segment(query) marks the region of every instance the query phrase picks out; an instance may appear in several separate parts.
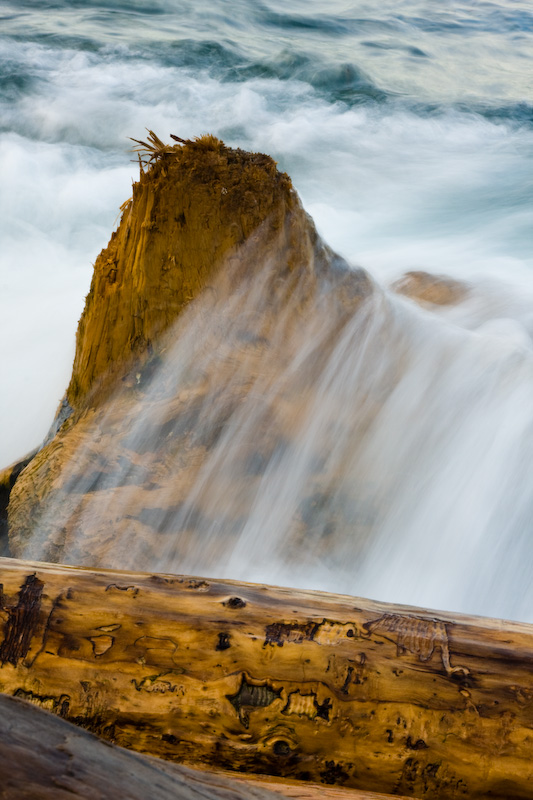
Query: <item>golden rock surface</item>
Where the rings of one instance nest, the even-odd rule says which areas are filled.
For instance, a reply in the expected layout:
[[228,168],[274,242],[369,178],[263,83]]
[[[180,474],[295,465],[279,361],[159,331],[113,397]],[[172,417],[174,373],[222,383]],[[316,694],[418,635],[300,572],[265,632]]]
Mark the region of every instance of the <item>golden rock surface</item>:
[[[176,558],[196,533],[195,519],[213,517],[201,500],[179,532],[164,518],[184,504],[197,477],[232,416],[252,394],[264,402],[262,417],[239,455],[243,477],[233,476],[232,497],[243,497],[242,505],[229,511],[228,532],[249,511],[262,465],[297,431],[304,412],[316,399],[312,381],[355,311],[374,288],[363,270],[353,270],[321,241],[309,216],[305,213],[287,175],[280,173],[271,157],[229,149],[211,136],[194,142],[167,148],[134,186],[132,200],[124,205],[120,226],[96,261],[92,283],[78,330],[72,377],[55,434],[23,471],[11,491],[8,510],[10,549],[13,556],[79,564],[136,568],[165,558],[165,533],[181,535]],[[303,343],[317,334],[317,345],[289,383],[286,366],[297,359]],[[275,401],[267,403],[268,385],[279,384]],[[179,345],[183,351],[169,361],[166,356]],[[222,538],[212,549],[230,547]],[[158,375],[158,390],[153,390],[152,375]]]
[[409,271],[391,285],[393,292],[409,297],[422,305],[452,305],[465,299],[469,291],[469,287],[467,283],[446,276],[436,275],[422,271]]

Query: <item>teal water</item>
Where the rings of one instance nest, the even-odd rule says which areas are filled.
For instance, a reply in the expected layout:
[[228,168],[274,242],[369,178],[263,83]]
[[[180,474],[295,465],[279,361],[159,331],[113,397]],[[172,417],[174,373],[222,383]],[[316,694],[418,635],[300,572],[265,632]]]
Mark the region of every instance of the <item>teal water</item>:
[[[478,287],[470,302],[444,315],[446,324],[489,341],[489,349],[508,348],[528,359],[533,331],[533,224],[533,9],[525,0],[438,3],[403,0],[382,3],[312,0],[287,3],[245,0],[129,2],[32,2],[0,2],[0,362],[3,376],[0,403],[0,465],[11,462],[43,439],[69,378],[76,328],[96,255],[105,244],[137,172],[128,137],[143,138],[147,126],[166,139],[171,132],[185,138],[210,131],[234,146],[270,153],[289,174],[325,240],[351,262],[366,267],[384,287],[408,269],[424,269],[468,280]],[[496,423],[532,406],[528,383],[520,385],[519,400],[492,409],[485,431],[490,440]],[[530,487],[521,477],[529,462],[529,450],[510,456],[520,475],[520,507],[528,508]],[[434,415],[443,416],[463,394],[453,381],[442,389],[443,409],[432,406]],[[502,602],[490,612],[523,615]],[[523,512],[517,536],[527,537],[527,514]],[[427,371],[410,391],[416,396],[427,383]],[[409,528],[409,507],[401,506],[402,527]],[[492,472],[479,496],[496,482]],[[466,531],[469,508],[457,528]],[[422,600],[431,605],[431,585]],[[364,454],[372,470],[372,452]]]

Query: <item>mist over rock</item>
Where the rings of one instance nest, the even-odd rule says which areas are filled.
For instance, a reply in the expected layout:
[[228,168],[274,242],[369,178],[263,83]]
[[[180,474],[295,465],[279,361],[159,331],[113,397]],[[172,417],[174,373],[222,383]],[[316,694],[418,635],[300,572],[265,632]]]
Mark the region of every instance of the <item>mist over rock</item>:
[[468,295],[470,287],[466,282],[453,279],[447,276],[435,275],[422,271],[409,271],[393,283],[391,288],[394,292],[407,297],[426,307],[454,305],[464,300]]
[[[351,347],[353,314],[374,291],[370,278],[361,270],[353,270],[322,242],[285,173],[279,172],[270,156],[233,150],[211,137],[147,150],[151,162],[133,188],[133,197],[123,205],[120,225],[95,263],[93,281],[78,328],[72,376],[54,435],[19,476],[9,499],[9,545],[13,556],[92,565],[189,568],[197,564],[198,549],[211,553],[205,567],[232,552],[258,502],[264,479],[281,481],[294,452],[291,448],[319,400],[317,387],[336,348]],[[305,533],[312,504],[323,510],[336,499],[332,484],[337,466],[328,467],[326,429],[316,436],[312,451],[314,481],[306,489],[297,515],[287,512],[294,543]],[[330,422],[345,425],[342,415],[329,407]]]

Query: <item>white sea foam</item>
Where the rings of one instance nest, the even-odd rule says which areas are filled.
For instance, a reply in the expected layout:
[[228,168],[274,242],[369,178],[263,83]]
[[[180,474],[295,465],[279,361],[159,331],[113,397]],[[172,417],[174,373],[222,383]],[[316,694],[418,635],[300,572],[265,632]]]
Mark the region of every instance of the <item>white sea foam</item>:
[[0,359],[3,371],[2,390],[0,394],[0,462],[5,465],[24,455],[44,438],[69,379],[74,349],[74,333],[90,283],[93,261],[100,247],[105,245],[121,202],[130,189],[129,167],[117,165],[97,152],[80,146],[40,143],[11,134],[1,136],[0,160],[3,188],[0,203]]
[[[105,465],[104,475],[97,475],[92,440],[67,465],[68,498],[56,497],[41,506],[43,517],[25,555],[45,559],[51,542],[39,543],[39,530],[54,530],[62,542],[64,526],[72,528],[61,555],[66,562],[178,572],[322,589],[429,607],[531,620],[533,548],[529,535],[533,496],[528,467],[533,456],[533,362],[531,298],[506,297],[488,282],[472,289],[460,305],[437,313],[420,310],[407,300],[377,290],[341,329],[326,294],[300,318],[296,337],[292,325],[300,300],[296,291],[278,313],[274,337],[262,355],[260,373],[253,350],[246,356],[241,337],[244,328],[253,339],[262,329],[262,315],[271,313],[264,287],[270,266],[260,275],[255,256],[249,285],[235,288],[229,299],[221,290],[199,300],[183,317],[151,383],[142,386],[134,412],[104,451],[99,444],[98,465]],[[168,420],[168,395],[194,398],[193,444],[182,416]],[[140,474],[165,483],[156,500],[147,500],[137,487]],[[291,432],[272,410],[293,404]],[[105,550],[91,546],[93,531],[109,532]],[[114,406],[99,424],[114,428]],[[186,460],[197,446],[202,455],[198,464]],[[225,354],[207,344],[216,340],[224,343]],[[268,448],[260,434],[268,429]]]
[[[267,468],[255,505],[225,566],[228,575],[348,591],[388,599],[531,619],[530,483],[532,382],[533,282],[531,190],[533,183],[533,131],[501,114],[485,118],[464,108],[515,107],[530,96],[531,13],[527,0],[488,1],[466,11],[462,3],[423,8],[414,0],[347,3],[312,3],[312,21],[324,20],[326,35],[310,24],[310,3],[294,2],[287,20],[286,2],[219,4],[183,3],[182,14],[159,17],[135,2],[110,11],[100,2],[97,15],[88,7],[4,4],[12,38],[0,40],[0,61],[15,78],[13,94],[0,101],[0,365],[0,468],[42,441],[69,378],[76,325],[89,286],[92,262],[106,241],[135,174],[127,137],[143,138],[147,126],[164,138],[171,132],[187,137],[211,131],[232,145],[271,153],[289,174],[328,244],[387,284],[407,269],[424,269],[470,280],[473,288],[461,304],[429,313],[386,295],[367,309],[373,323],[354,320],[317,388],[322,404],[306,420],[307,434]],[[284,566],[282,538],[290,517],[301,508],[313,437],[325,436],[324,399],[363,407],[366,389],[386,393],[382,409],[364,438],[332,441],[332,458],[343,461],[345,492],[334,495],[338,511],[360,529],[371,524],[371,539],[339,539],[328,561],[318,539],[305,541],[303,569]],[[171,48],[183,39],[228,41],[229,49],[271,65],[307,57],[307,64],[362,65],[375,89],[390,93],[387,103],[348,107],[303,80],[254,78],[238,84],[218,79],[198,65],[187,69],[173,65],[172,49],[160,60],[151,48],[155,41]],[[202,479],[215,498],[225,496],[240,436],[245,436],[260,410],[248,406],[207,464]],[[181,563],[169,551],[157,569],[211,569],[198,553]],[[228,467],[226,483],[215,484],[221,463]],[[153,11],[172,11],[175,4],[162,0]],[[395,374],[400,349],[405,370]],[[47,45],[23,40],[29,34]],[[185,357],[177,344],[176,359]]]
[[[456,112],[425,118],[389,107],[351,109],[320,100],[306,83],[254,79],[244,84],[222,83],[207,76],[145,62],[125,62],[112,55],[56,50],[30,44],[10,44],[9,57],[31,64],[40,92],[22,97],[5,118],[20,134],[3,134],[0,161],[2,173],[2,323],[4,327],[2,363],[7,365],[0,418],[1,463],[9,462],[40,441],[67,382],[75,328],[90,278],[91,264],[108,237],[120,203],[128,197],[133,167],[127,136],[142,137],[147,124],[164,137],[172,131],[186,137],[211,130],[237,146],[270,152],[291,175],[325,239],[354,263],[360,263],[387,280],[410,268],[422,268],[458,276],[493,275],[507,282],[529,284],[533,274],[525,191],[533,171],[533,133]],[[28,389],[39,386],[38,404]]]

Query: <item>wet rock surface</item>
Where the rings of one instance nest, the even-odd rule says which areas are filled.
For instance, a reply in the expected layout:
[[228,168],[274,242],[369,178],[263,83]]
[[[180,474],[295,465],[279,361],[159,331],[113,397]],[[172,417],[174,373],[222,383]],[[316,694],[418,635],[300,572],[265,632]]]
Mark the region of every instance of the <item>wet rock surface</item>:
[[398,294],[406,296],[423,305],[452,305],[462,301],[468,295],[470,287],[466,282],[456,280],[447,276],[433,274],[422,271],[410,271],[393,283],[391,289]]
[[[37,454],[13,487],[9,504],[10,547],[14,556],[72,563],[154,569],[171,559],[185,569],[203,531],[201,546],[215,564],[234,548],[256,498],[258,483],[280,465],[305,417],[318,401],[315,385],[361,304],[375,291],[365,271],[352,269],[322,242],[289,181],[269,156],[233,150],[211,136],[159,151],[134,187],[132,199],[124,204],[120,226],[96,261],[92,283],[78,330],[72,377],[56,423],[57,433]],[[202,474],[215,469],[220,448],[233,448],[232,471],[216,492]],[[316,441],[316,493],[336,478],[323,469],[326,442]],[[295,515],[294,536],[299,537],[306,520]],[[254,406],[246,425],[241,413]]]

